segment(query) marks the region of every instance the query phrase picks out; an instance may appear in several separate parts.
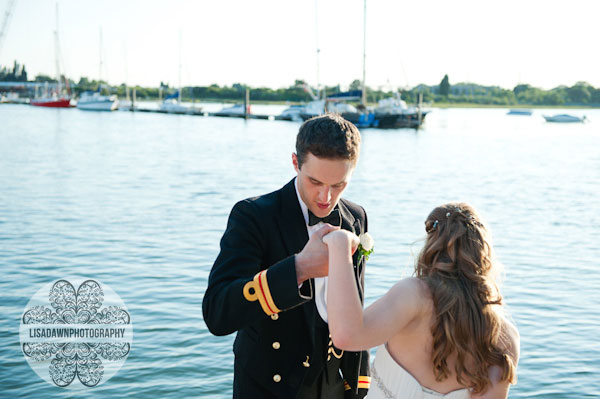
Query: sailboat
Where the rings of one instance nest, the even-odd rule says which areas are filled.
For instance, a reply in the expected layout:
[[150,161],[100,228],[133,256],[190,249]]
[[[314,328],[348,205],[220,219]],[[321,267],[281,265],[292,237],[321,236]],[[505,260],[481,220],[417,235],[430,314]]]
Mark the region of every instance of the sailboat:
[[189,107],[183,105],[181,99],[182,95],[181,76],[182,63],[181,62],[181,30],[179,36],[179,75],[178,73],[179,86],[178,90],[174,93],[170,95],[166,96],[162,103],[160,104],[159,109],[162,112],[178,114],[184,114],[193,112]]
[[46,89],[44,96],[32,99],[30,102],[31,105],[36,106],[58,108],[67,108],[71,106],[71,101],[70,90],[67,79],[65,78],[68,95],[64,95],[62,90],[60,64],[60,52],[58,30],[58,3],[56,3],[56,29],[54,33],[55,49],[55,58],[57,78],[57,85],[56,90],[50,93]]
[[97,111],[113,111],[117,109],[119,104],[118,100],[116,95],[102,95],[101,92],[102,85],[101,84],[96,92],[86,91],[81,93],[80,97],[77,103],[77,108],[82,110]]
[[[102,85],[100,83],[96,92],[86,91],[81,94],[77,104],[77,108],[82,110],[97,111],[113,111],[117,109],[119,105],[119,103],[116,95],[101,95]],[[100,29],[100,62],[99,71],[100,73],[99,82],[101,81],[102,63],[102,32]]]
[[[293,106],[283,111],[276,119],[287,120],[306,120],[312,117],[329,112],[338,113],[343,117],[359,127],[388,128],[417,128],[421,126],[428,111],[424,111],[419,107],[409,107],[401,98],[400,92],[391,97],[380,100],[376,107],[367,107],[366,100],[366,0],[364,0],[363,51],[363,65],[361,89],[325,96],[320,96],[318,90],[316,95],[305,85],[305,90],[311,95],[312,101],[302,106]],[[357,106],[351,105],[346,101],[361,101]],[[317,76],[318,74],[318,60],[319,50],[317,45]]]
[[162,112],[178,114],[182,114],[189,113],[190,109],[188,107],[181,105],[181,92],[182,91],[178,90],[172,94],[165,97],[159,108]]

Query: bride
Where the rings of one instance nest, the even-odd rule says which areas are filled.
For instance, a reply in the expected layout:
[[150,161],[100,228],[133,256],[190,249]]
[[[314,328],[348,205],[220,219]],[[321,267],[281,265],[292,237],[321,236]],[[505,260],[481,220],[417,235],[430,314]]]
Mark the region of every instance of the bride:
[[363,311],[357,292],[351,256],[359,245],[358,237],[345,230],[336,230],[325,236],[322,241],[329,246],[329,284],[327,298],[329,326],[334,345],[342,350],[358,351],[378,346],[371,370],[372,383],[367,399],[394,398],[507,398],[510,384],[516,382],[516,370],[519,353],[519,335],[516,329],[503,315],[503,300],[495,281],[497,269],[488,232],[473,208],[466,203],[452,203],[435,208],[425,220],[427,239],[415,265],[415,277],[400,280],[382,297]]

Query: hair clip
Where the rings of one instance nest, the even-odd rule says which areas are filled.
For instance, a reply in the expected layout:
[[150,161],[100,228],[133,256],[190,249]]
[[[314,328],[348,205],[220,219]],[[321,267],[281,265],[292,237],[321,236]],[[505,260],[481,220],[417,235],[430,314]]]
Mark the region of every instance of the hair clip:
[[439,222],[437,221],[439,220],[435,220],[433,225],[431,229],[425,231],[428,233],[432,232],[433,231],[437,228]]

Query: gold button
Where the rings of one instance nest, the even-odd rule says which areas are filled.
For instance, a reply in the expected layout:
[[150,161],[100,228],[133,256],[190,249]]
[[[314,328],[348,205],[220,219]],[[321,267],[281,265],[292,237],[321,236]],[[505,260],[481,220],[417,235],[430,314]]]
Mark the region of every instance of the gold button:
[[310,368],[310,365],[308,361],[309,361],[309,356],[307,356],[306,359],[307,360],[302,363],[304,367],[308,368],[309,366]]
[[279,374],[275,374],[273,377],[274,382],[278,383],[279,382],[281,381],[281,376]]
[[277,313],[275,313],[271,315],[272,320],[278,320],[279,316]]
[[275,349],[276,350],[280,348],[280,343],[278,342],[273,342],[272,346],[274,350]]

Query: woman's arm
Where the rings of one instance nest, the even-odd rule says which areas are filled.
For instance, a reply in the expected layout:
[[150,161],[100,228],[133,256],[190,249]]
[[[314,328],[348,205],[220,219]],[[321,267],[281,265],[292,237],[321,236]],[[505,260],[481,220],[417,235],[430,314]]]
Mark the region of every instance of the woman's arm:
[[335,347],[342,349],[354,351],[365,350],[382,344],[398,333],[418,315],[422,304],[421,300],[422,290],[419,280],[412,278],[402,280],[390,289],[385,295],[363,311],[357,290],[352,263],[352,254],[358,244],[358,237],[346,230],[337,230],[322,238],[329,248],[329,270],[327,303],[329,327]]
[[[491,381],[492,385],[486,392],[478,395],[471,395],[471,399],[507,399],[511,383],[505,380],[501,381],[502,375],[501,367],[493,366],[489,368],[488,374]],[[514,361],[516,367],[518,362],[520,351],[520,336],[515,326],[507,320],[505,318],[502,328],[502,334],[500,342],[501,347],[507,352]]]

